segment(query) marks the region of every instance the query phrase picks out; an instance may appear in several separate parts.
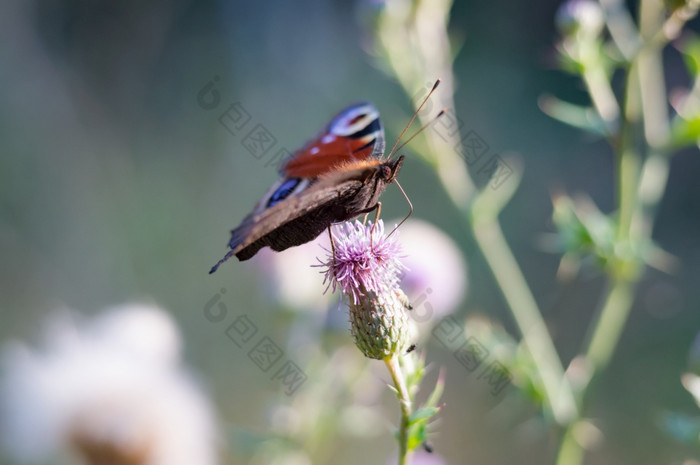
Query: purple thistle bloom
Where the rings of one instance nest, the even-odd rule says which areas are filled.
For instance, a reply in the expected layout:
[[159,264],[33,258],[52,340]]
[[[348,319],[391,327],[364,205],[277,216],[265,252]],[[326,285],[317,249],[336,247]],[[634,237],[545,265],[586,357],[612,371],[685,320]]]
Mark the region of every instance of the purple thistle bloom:
[[396,240],[398,235],[385,236],[383,223],[380,219],[372,231],[373,224],[369,222],[365,225],[358,221],[345,223],[333,226],[333,239],[335,247],[335,256],[330,249],[326,261],[322,261],[320,266],[325,267],[325,276],[324,283],[335,291],[339,286],[344,294],[351,298],[353,304],[358,304],[360,297],[369,292],[380,293],[398,286],[400,272],[406,268],[401,262],[401,248]]

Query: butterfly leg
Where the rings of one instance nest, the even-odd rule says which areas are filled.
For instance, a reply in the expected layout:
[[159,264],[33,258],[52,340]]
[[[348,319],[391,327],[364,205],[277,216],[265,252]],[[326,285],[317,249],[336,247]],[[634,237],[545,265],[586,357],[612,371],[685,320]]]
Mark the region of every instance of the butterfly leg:
[[331,248],[332,254],[332,269],[335,270],[335,266],[336,264],[335,260],[336,254],[336,250],[333,237],[331,230],[331,226],[329,225],[327,229],[328,231]]
[[374,210],[375,212],[375,219],[372,228],[372,232],[374,231],[374,227],[381,211],[381,203],[379,200],[376,205],[368,210],[364,213],[363,222],[363,226],[365,226],[370,212]]
[[379,200],[376,205],[375,216],[375,218],[370,231],[370,249],[374,248],[373,247],[373,236],[376,225],[381,212],[381,208],[382,204]]
[[335,259],[335,257],[336,251],[333,236],[331,230],[331,226],[329,225],[327,229],[328,231],[330,242],[332,254]]

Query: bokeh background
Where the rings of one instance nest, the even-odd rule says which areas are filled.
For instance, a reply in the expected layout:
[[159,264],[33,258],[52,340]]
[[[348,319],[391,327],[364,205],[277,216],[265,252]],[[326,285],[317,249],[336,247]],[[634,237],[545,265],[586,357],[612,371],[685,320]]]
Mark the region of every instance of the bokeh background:
[[[289,151],[301,145],[343,106],[358,100],[370,100],[379,108],[391,143],[410,116],[411,102],[366,52],[368,37],[362,21],[368,7],[349,1],[200,2],[176,0],[106,2],[42,0],[5,0],[0,10],[0,343],[11,339],[34,340],[50,310],[67,306],[88,314],[113,304],[136,300],[156,302],[170,311],[184,334],[185,358],[212,397],[221,421],[225,464],[249,464],[249,447],[241,443],[242,432],[264,437],[270,427],[270,409],[293,400],[223,334],[228,323],[212,323],[204,317],[203,306],[223,288],[226,305],[233,313],[249,315],[261,331],[286,348],[299,367],[309,363],[289,338],[291,320],[303,318],[270,302],[269,285],[254,263],[229,262],[211,277],[206,271],[224,252],[229,232],[278,176],[266,157],[256,160],[242,145],[244,134],[230,134],[217,120],[228,105],[238,102]],[[450,31],[464,44],[455,61],[457,110],[466,130],[475,130],[495,153],[518,152],[524,164],[523,183],[502,217],[505,231],[566,363],[577,353],[605,282],[592,272],[563,285],[554,279],[560,258],[541,249],[541,234],[551,231],[552,191],[587,192],[606,213],[613,208],[612,153],[607,145],[547,117],[537,107],[538,98],[547,92],[572,101],[586,101],[579,81],[554,69],[554,16],[558,0],[523,2],[499,0],[490,2],[455,2]],[[599,385],[592,413],[605,438],[586,463],[672,464],[700,454],[675,442],[658,427],[659,414],[669,409],[695,415],[698,408],[680,383],[692,341],[700,327],[700,182],[700,159],[696,149],[676,155],[653,238],[682,263],[675,274],[647,271],[617,353]],[[556,450],[556,436],[540,420],[536,410],[512,388],[495,397],[440,344],[429,340],[425,345],[430,363],[447,368],[446,404],[432,445],[450,463],[548,463]],[[493,279],[428,166],[408,148],[401,179],[414,204],[416,217],[436,224],[457,242],[469,265],[469,291],[455,316],[483,314],[518,334]],[[384,463],[394,448],[389,423],[376,434],[328,439],[334,453],[325,463]],[[198,105],[197,94],[216,75],[222,104],[213,111]],[[670,53],[665,63],[670,86],[688,85],[680,58]],[[399,193],[391,188],[383,198],[387,218],[402,216],[407,208]],[[398,408],[388,390],[381,398],[386,419],[396,420]],[[335,332],[333,345],[351,344],[343,327]]]

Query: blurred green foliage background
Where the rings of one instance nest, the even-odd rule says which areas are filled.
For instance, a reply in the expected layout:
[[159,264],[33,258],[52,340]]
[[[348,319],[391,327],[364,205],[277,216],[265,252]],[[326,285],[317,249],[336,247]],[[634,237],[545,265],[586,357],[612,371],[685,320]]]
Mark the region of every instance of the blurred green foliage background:
[[[48,311],[64,305],[87,313],[129,300],[153,300],[171,311],[184,332],[187,358],[211,393],[222,421],[228,464],[248,463],[234,436],[243,429],[264,435],[270,405],[291,401],[223,333],[228,323],[211,324],[203,315],[204,304],[224,287],[226,304],[233,312],[249,315],[264,333],[284,345],[289,329],[289,314],[279,312],[265,296],[265,284],[251,263],[229,262],[211,277],[206,271],[224,252],[229,232],[278,176],[274,168],[250,155],[242,145],[243,134],[232,135],[216,121],[227,105],[238,102],[290,152],[300,146],[343,106],[358,100],[370,100],[380,109],[390,144],[410,117],[410,102],[364,50],[368,41],[362,17],[377,6],[347,1],[200,2],[176,0],[106,2],[42,0],[6,0],[0,18],[0,339],[34,339]],[[612,155],[608,146],[545,116],[536,105],[541,94],[551,93],[571,101],[586,101],[579,82],[555,69],[553,17],[559,2],[550,0],[455,2],[450,29],[463,45],[454,65],[458,85],[455,101],[466,132],[473,129],[489,144],[491,153],[519,153],[524,165],[524,181],[502,217],[505,231],[545,316],[565,363],[576,353],[601,293],[603,278],[584,273],[571,283],[555,282],[559,257],[539,248],[540,234],[551,231],[551,192],[587,192],[606,213],[613,207]],[[688,150],[673,158],[669,184],[654,234],[655,241],[682,261],[675,275],[646,271],[630,320],[612,364],[602,378],[592,414],[606,439],[585,463],[671,464],[700,454],[668,439],[657,425],[660,412],[669,409],[696,415],[698,409],[679,381],[691,342],[700,327],[700,182],[700,159],[696,150]],[[556,448],[556,437],[537,418],[537,411],[513,390],[496,397],[437,343],[430,343],[427,360],[447,368],[446,402],[433,446],[451,463],[548,463]],[[401,179],[415,206],[415,214],[447,231],[459,244],[469,264],[469,293],[457,316],[481,313],[516,331],[493,280],[431,172],[408,147]],[[342,443],[331,463],[383,462],[393,446],[388,427],[383,435]],[[213,111],[199,107],[196,94],[216,75],[222,104]],[[665,63],[669,85],[688,85],[679,56],[669,53]],[[386,218],[401,216],[407,208],[398,191],[390,188],[383,198]],[[396,407],[387,391],[385,408],[393,420]],[[294,360],[304,369],[304,358]]]

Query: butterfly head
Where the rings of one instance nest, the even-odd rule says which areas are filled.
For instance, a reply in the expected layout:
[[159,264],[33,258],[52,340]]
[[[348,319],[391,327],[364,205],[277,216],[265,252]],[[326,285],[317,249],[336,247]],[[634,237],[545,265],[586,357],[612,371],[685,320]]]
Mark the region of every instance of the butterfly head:
[[402,155],[394,159],[391,159],[382,164],[380,176],[387,184],[393,183],[403,163],[405,157]]

